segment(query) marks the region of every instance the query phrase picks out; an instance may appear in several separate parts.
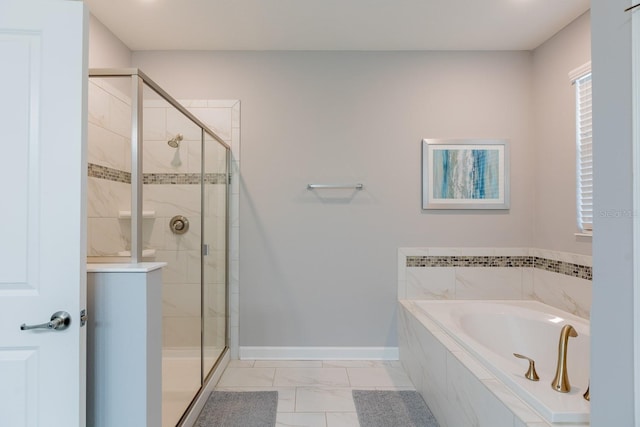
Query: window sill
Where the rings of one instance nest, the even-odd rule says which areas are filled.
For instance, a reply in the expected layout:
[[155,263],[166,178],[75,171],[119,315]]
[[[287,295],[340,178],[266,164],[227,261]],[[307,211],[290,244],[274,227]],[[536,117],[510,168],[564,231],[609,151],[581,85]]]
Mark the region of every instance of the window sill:
[[592,238],[593,234],[592,232],[577,232],[579,233],[574,233],[574,236],[578,237],[587,238]]

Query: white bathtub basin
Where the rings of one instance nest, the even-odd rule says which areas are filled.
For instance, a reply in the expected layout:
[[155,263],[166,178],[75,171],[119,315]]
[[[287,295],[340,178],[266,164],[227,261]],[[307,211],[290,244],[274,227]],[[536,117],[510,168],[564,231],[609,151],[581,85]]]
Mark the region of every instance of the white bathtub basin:
[[[589,383],[589,354],[590,334],[589,321],[535,301],[415,301],[416,305],[468,351],[477,357],[480,362],[549,422],[563,422],[568,423],[589,422],[590,404],[582,396]],[[577,331],[578,337],[570,338],[568,345],[567,368],[572,389],[569,393],[560,393],[553,390],[550,385],[555,373],[560,331],[565,324],[571,324]],[[513,357],[513,353],[520,353],[535,360],[540,381],[534,383],[523,376],[528,366],[528,361]]]

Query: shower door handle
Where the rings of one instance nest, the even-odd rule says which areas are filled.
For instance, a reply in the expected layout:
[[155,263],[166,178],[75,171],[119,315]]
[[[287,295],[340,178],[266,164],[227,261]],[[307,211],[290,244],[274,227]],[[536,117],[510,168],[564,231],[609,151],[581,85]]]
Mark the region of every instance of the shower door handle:
[[20,327],[21,330],[46,329],[47,330],[62,330],[67,329],[71,321],[71,317],[68,312],[62,311],[58,311],[52,315],[50,321],[45,323],[34,325],[27,325],[23,323]]

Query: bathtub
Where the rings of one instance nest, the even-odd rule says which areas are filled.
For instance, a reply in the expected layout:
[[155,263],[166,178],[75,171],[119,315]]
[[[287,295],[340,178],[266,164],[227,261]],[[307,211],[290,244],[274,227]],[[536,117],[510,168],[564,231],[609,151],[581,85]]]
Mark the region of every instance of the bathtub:
[[[519,397],[542,416],[547,422],[574,423],[585,423],[589,421],[589,403],[581,397],[589,384],[589,360],[590,330],[588,321],[536,301],[412,301],[415,307],[433,321]],[[567,368],[572,389],[569,393],[560,393],[553,390],[550,384],[554,377],[556,368],[560,330],[564,324],[572,324],[579,336],[569,339],[568,345]],[[529,362],[514,357],[512,353],[519,353],[534,359],[540,380],[536,383],[523,377]]]

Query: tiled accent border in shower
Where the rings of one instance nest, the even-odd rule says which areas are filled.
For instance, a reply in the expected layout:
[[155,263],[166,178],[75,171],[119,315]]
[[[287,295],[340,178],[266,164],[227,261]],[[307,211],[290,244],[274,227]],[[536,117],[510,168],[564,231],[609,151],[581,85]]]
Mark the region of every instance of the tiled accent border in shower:
[[532,267],[552,272],[588,280],[592,280],[592,267],[553,259],[549,259],[536,256],[406,256],[406,267]]
[[88,163],[88,177],[103,179],[111,181],[130,184],[131,182],[131,173],[100,165],[92,163]]
[[[201,183],[201,175],[197,173],[145,173],[143,176],[143,184],[183,184],[192,185]],[[131,182],[131,173],[91,163],[88,163],[88,175],[89,177],[130,184]],[[227,178],[227,174],[221,173],[205,173],[204,178],[205,184],[224,184]]]
[[[143,184],[201,184],[201,175],[196,173],[187,173],[181,174],[175,173],[145,173],[143,176]],[[203,175],[205,184],[222,184],[226,183],[227,175],[223,173],[207,173]]]

